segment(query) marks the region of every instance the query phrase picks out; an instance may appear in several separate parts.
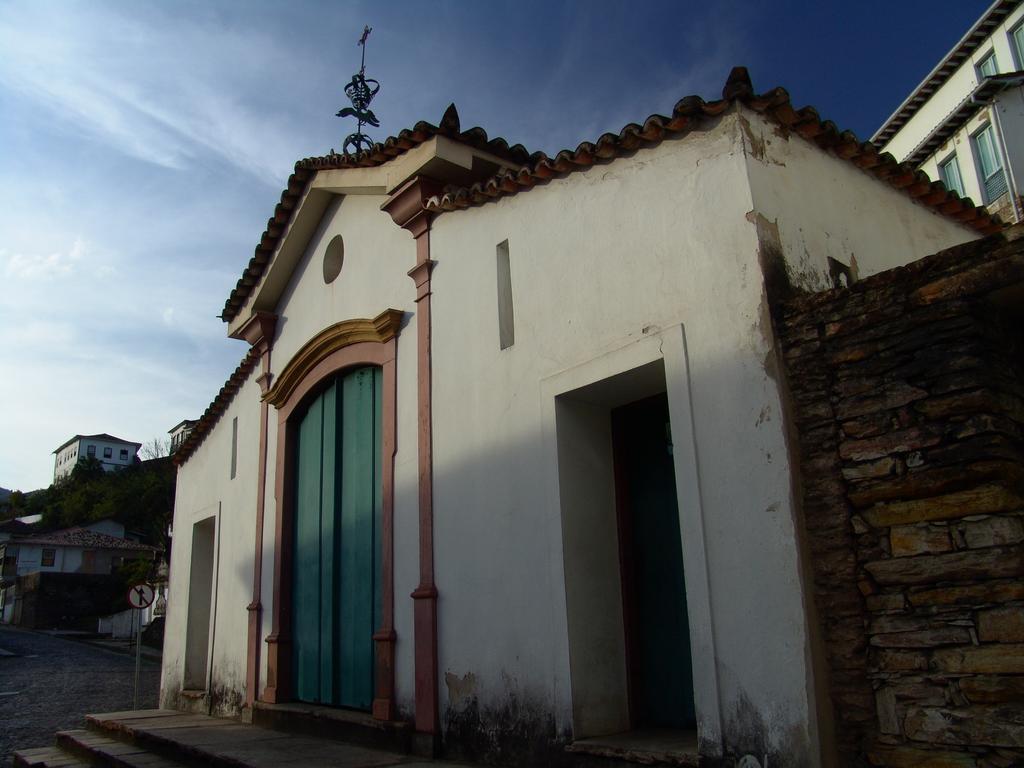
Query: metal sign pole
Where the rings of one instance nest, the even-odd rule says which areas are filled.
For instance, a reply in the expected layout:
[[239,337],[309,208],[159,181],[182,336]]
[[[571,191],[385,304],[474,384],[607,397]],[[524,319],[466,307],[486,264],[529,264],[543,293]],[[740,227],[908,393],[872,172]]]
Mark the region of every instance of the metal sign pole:
[[128,592],[128,603],[136,612],[134,617],[135,625],[136,660],[135,667],[133,703],[133,709],[138,709],[139,693],[139,684],[141,661],[141,633],[142,611],[151,605],[155,596],[153,586],[143,583],[131,587]]
[[134,711],[138,709],[140,668],[141,664],[141,629],[142,609],[136,609],[136,621],[137,625],[136,638],[136,658],[135,663],[134,686],[133,707]]

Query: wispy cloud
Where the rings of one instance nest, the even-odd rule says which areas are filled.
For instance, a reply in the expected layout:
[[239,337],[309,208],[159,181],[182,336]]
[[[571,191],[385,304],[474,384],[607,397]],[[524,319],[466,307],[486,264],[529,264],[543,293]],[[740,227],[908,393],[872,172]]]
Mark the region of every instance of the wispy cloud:
[[18,281],[50,280],[70,277],[78,267],[87,250],[87,245],[80,239],[76,239],[67,252],[56,252],[44,255],[40,254],[13,253],[4,248],[0,248],[0,262],[3,266],[5,275],[9,280]]
[[[58,6],[42,3],[0,5],[0,47],[5,53],[0,69],[0,84],[46,111],[56,126],[87,135],[130,157],[170,169],[183,169],[212,156],[240,168],[269,183],[277,184],[289,165],[281,161],[289,146],[287,122],[256,112],[254,106],[223,92],[224,72],[237,71],[237,63],[251,56],[253,39],[231,30],[213,29],[181,19],[131,18],[99,4],[62,3]],[[273,61],[285,58],[271,39],[261,41],[259,59]],[[236,83],[242,93],[259,87],[257,82]],[[139,7],[141,11],[158,16],[160,9]],[[249,78],[260,74],[248,68]]]

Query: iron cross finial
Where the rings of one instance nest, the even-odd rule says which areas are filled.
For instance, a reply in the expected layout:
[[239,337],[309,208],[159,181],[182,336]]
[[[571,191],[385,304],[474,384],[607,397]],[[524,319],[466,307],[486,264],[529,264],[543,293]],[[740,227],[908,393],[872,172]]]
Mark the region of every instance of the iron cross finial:
[[368,107],[373,98],[379,90],[380,86],[376,80],[365,78],[365,62],[366,42],[373,28],[366,25],[357,44],[362,48],[361,66],[359,71],[345,87],[344,90],[352,105],[341,110],[336,115],[340,117],[356,116],[357,120],[357,131],[346,137],[343,147],[343,154],[350,155],[350,149],[357,154],[361,151],[370,149],[373,144],[372,140],[362,132],[363,123],[379,128],[379,121]]

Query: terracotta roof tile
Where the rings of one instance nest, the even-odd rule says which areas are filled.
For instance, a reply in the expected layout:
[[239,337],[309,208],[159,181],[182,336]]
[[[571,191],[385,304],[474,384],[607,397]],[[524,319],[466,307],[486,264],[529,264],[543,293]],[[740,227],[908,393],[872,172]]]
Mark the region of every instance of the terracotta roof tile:
[[451,188],[427,201],[426,208],[435,212],[453,211],[480,205],[526,190],[547,181],[632,152],[641,147],[651,147],[670,137],[682,136],[708,120],[718,117],[736,100],[787,130],[793,131],[821,148],[851,163],[941,214],[954,219],[986,235],[1002,228],[1002,223],[968,198],[963,199],[908,163],[898,163],[889,153],[880,153],[872,143],[859,141],[851,131],[842,131],[831,121],[823,120],[813,107],[794,108],[786,91],[780,87],[759,95],[755,94],[746,69],[738,66],[731,72],[720,100],[706,102],[698,96],[688,96],[678,102],[670,115],[652,115],[641,125],[630,123],[617,134],[605,133],[595,143],[583,142],[574,150],[563,150],[552,159],[541,153],[530,158],[531,162],[516,170],[505,171],[469,187]]
[[98,549],[117,549],[139,551],[157,551],[157,548],[134,541],[113,536],[82,527],[71,528],[34,536],[16,537],[11,543],[24,544],[32,544],[46,546],[73,546]]
[[260,357],[256,347],[251,347],[199,419],[187,438],[171,457],[176,467],[184,463],[198,447],[226,409],[254,369]]
[[[427,209],[437,212],[452,211],[480,205],[519,192],[550,180],[661,142],[665,138],[683,136],[697,126],[724,113],[736,100],[787,130],[791,130],[938,211],[986,235],[1003,227],[1002,222],[968,199],[963,200],[906,163],[897,163],[889,153],[880,154],[874,145],[859,141],[853,133],[839,130],[833,122],[821,119],[814,107],[795,108],[783,87],[755,95],[747,70],[739,66],[730,73],[721,99],[708,102],[696,95],[686,96],[676,103],[671,115],[651,115],[641,124],[629,123],[618,134],[606,133],[593,142],[583,142],[574,150],[563,150],[552,158],[541,152],[530,153],[521,145],[510,146],[503,138],[489,139],[482,128],[459,131],[458,116],[450,106],[438,127],[423,121],[355,156],[333,154],[298,161],[272,217],[242,275],[225,304],[221,316],[226,322],[234,319],[258,283],[312,177],[320,170],[379,166],[440,134],[521,164],[517,170],[506,171],[470,187],[452,188],[427,202]],[[947,205],[957,199],[959,205]]]
[[332,151],[329,155],[302,159],[297,162],[271,218],[246,268],[228,298],[222,311],[221,318],[230,322],[238,313],[259,281],[310,181],[319,170],[373,167],[382,165],[437,136],[443,136],[518,164],[527,162],[531,155],[521,144],[511,145],[501,137],[490,139],[484,129],[476,127],[461,132],[458,113],[453,104],[447,108],[438,126],[425,121],[418,122],[410,129],[405,129],[364,151],[354,155],[338,154]]

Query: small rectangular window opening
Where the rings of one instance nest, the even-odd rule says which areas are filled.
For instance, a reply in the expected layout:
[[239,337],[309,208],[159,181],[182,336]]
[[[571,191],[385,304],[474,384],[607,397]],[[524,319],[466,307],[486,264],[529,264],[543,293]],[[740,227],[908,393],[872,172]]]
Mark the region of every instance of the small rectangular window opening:
[[237,447],[238,425],[238,420],[235,416],[232,421],[231,461],[230,468],[230,478],[234,479],[236,475],[237,465]]
[[992,51],[980,62],[976,66],[977,76],[980,81],[988,77],[992,77],[996,75],[998,71],[998,66],[994,51]]
[[504,350],[513,345],[515,340],[513,299],[511,277],[509,244],[507,239],[496,246],[497,259],[497,289],[499,334],[500,348]]
[[965,195],[962,180],[956,155],[954,154],[944,161],[940,163],[939,167],[941,179],[948,190],[955,191],[962,199]]

